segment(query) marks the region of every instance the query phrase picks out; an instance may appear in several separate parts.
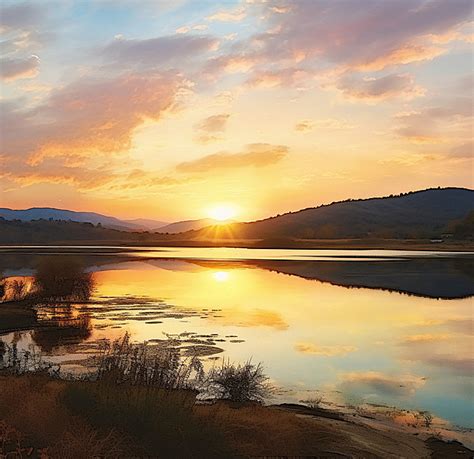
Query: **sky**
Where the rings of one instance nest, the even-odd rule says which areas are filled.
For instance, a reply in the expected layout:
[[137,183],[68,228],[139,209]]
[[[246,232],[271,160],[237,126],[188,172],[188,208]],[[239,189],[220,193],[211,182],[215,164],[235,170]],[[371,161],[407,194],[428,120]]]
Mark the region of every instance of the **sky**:
[[347,198],[379,196],[438,186],[473,187],[473,0],[254,0],[216,1],[194,0],[43,0],[24,2],[4,0],[0,8],[0,135],[0,206],[14,208],[49,207],[98,212],[124,218],[154,218],[167,221],[208,217],[217,208],[231,210],[238,220],[252,220]]

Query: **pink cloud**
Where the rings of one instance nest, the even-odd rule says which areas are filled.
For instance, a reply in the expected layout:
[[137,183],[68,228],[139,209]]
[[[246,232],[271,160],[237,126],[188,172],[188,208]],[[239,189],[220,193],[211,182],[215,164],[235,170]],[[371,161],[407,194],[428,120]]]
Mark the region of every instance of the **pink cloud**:
[[132,65],[138,64],[145,67],[152,67],[158,65],[162,66],[166,64],[172,63],[177,65],[182,63],[181,60],[185,58],[188,60],[201,54],[217,49],[220,41],[217,38],[205,35],[178,34],[172,35],[140,40],[141,39],[131,39],[119,38],[106,45],[100,52],[103,58],[123,68]]
[[6,81],[11,81],[19,79],[33,78],[39,73],[39,58],[36,56],[31,56],[27,58],[4,58],[0,60],[0,77]]
[[424,89],[416,85],[412,76],[405,74],[391,74],[380,77],[361,78],[355,74],[345,74],[335,84],[336,88],[349,98],[373,102],[388,99],[401,97],[405,99],[410,99],[424,94]]
[[173,73],[150,73],[141,75],[129,74],[107,79],[93,78],[85,78],[53,91],[43,104],[36,108],[28,111],[22,111],[10,103],[4,105],[4,114],[9,123],[3,123],[0,129],[2,135],[1,154],[12,156],[20,154],[28,157],[31,164],[37,164],[47,157],[89,156],[99,154],[119,152],[129,148],[133,130],[147,119],[157,120],[164,112],[173,106],[177,92],[186,84],[182,77]]

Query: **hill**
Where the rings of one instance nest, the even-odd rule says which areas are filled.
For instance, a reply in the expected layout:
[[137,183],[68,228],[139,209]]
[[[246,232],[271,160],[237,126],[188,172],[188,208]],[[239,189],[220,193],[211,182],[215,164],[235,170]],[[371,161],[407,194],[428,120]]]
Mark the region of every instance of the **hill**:
[[166,224],[167,223],[155,220],[138,219],[134,220],[123,220],[113,217],[100,214],[93,212],[82,212],[46,207],[43,208],[35,207],[23,210],[15,210],[7,208],[0,208],[0,216],[7,220],[14,220],[29,221],[42,219],[47,220],[51,219],[58,220],[80,222],[87,222],[95,225],[100,224],[104,227],[126,231],[130,230],[134,231],[147,230]]
[[0,219],[0,244],[71,243],[84,242],[88,243],[145,245],[209,246],[272,247],[330,247],[335,244],[336,248],[360,247],[395,248],[393,244],[403,245],[403,241],[410,240],[417,241],[433,239],[473,241],[474,191],[460,188],[446,188],[425,190],[394,196],[339,202],[286,214],[255,222],[212,225],[202,229],[177,233],[165,232],[156,233],[137,231],[123,231],[89,223],[48,219],[25,221]]
[[[456,224],[465,219],[474,209],[474,190],[460,188],[446,188],[442,189],[430,189],[386,197],[342,201],[289,213],[250,223],[233,224],[227,236],[222,231],[219,237],[241,239],[323,239],[368,238],[396,239],[441,237],[442,233],[453,232]],[[200,231],[197,237],[203,236],[207,233],[205,229]],[[470,236],[464,232],[465,237]]]

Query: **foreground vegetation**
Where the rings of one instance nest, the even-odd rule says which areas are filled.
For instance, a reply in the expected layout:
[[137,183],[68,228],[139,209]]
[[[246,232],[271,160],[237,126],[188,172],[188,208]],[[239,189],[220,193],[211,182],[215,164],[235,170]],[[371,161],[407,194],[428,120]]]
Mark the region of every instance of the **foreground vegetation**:
[[394,430],[369,428],[339,414],[321,409],[319,402],[290,406],[265,407],[261,402],[269,393],[269,386],[261,366],[248,363],[238,366],[226,362],[206,372],[196,358],[181,359],[170,341],[159,347],[132,344],[126,335],[122,340],[106,344],[97,359],[95,371],[79,378],[61,374],[58,366],[46,362],[32,350],[20,353],[13,345],[0,348],[0,361],[3,367],[0,371],[0,458],[42,457],[47,458],[134,457],[193,458],[270,456],[382,458],[389,457],[469,457],[470,451],[457,442],[447,443],[435,438],[424,439]]

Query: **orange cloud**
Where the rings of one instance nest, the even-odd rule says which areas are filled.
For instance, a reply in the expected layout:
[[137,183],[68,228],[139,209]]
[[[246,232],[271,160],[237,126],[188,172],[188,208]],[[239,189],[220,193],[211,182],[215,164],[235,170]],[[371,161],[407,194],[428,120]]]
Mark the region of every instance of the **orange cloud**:
[[195,127],[200,133],[195,139],[197,142],[205,144],[215,141],[219,140],[222,138],[214,134],[224,132],[227,124],[228,119],[230,118],[230,114],[223,114],[213,115],[206,118],[199,123]]
[[351,129],[355,127],[346,121],[332,118],[326,118],[328,119],[314,120],[302,120],[295,124],[295,130],[301,132],[309,132],[317,128],[332,130],[347,129]]
[[196,173],[209,171],[219,169],[232,169],[242,167],[262,167],[277,163],[288,154],[288,147],[279,145],[261,144],[249,144],[245,152],[235,153],[228,153],[224,152],[208,155],[193,161],[185,162],[177,165],[176,169],[180,172]]
[[150,73],[146,74],[129,74],[107,79],[85,78],[53,91],[43,104],[37,108],[26,112],[11,104],[6,105],[5,116],[12,123],[5,123],[0,127],[2,136],[2,153],[9,156],[26,155],[30,164],[35,165],[49,157],[66,157],[77,156],[88,157],[93,155],[119,152],[129,148],[133,130],[147,119],[158,120],[163,112],[173,107],[177,93],[186,83],[181,76],[171,73]]
[[288,68],[284,69],[271,71],[258,71],[254,72],[247,82],[247,85],[253,87],[266,88],[281,87],[279,86],[290,87],[307,84],[307,83],[311,76],[307,71],[296,68]]
[[213,115],[206,118],[197,125],[197,129],[207,132],[220,132],[224,131],[228,120],[230,118],[230,114],[224,113],[223,114]]
[[[469,145],[472,135],[472,118],[473,114],[472,99],[468,92],[469,96],[463,95],[456,97],[452,97],[448,100],[442,99],[436,100],[434,105],[429,106],[413,111],[399,114],[394,118],[398,125],[394,130],[400,137],[404,138],[413,143],[433,143],[456,142],[457,146],[465,139],[464,144]],[[466,154],[466,147],[461,144],[460,149],[452,152],[454,156]]]

